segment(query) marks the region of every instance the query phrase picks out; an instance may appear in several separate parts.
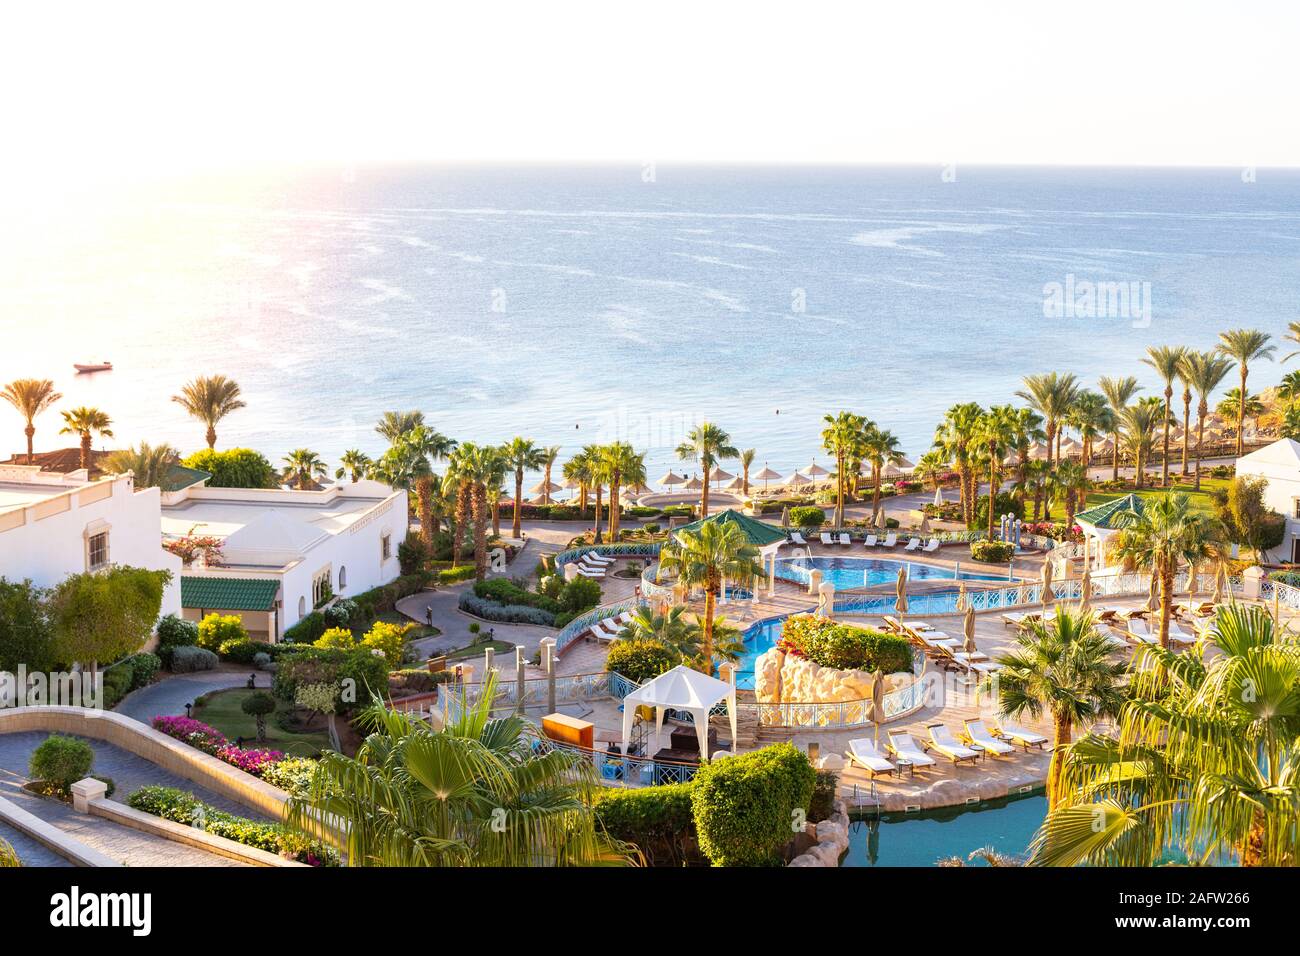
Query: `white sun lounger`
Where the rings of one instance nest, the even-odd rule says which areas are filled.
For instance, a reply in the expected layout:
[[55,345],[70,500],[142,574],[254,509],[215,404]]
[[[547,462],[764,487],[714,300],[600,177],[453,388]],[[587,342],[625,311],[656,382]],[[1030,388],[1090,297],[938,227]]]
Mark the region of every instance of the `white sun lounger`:
[[791,531],[789,537],[790,543],[802,546],[806,546],[807,542],[800,533],[796,531]]
[[915,741],[910,733],[890,731],[888,735],[889,739],[888,748],[898,758],[910,762],[914,768],[920,766],[933,766],[937,763],[933,758],[929,757]]
[[982,718],[971,718],[964,721],[965,729],[965,738],[969,742],[983,747],[986,753],[1001,756],[1014,753],[1015,748],[1006,742],[997,738],[985,725]]
[[898,772],[898,768],[887,759],[885,755],[871,738],[861,738],[850,741],[846,755],[851,762],[858,764],[868,771],[873,777],[879,774],[893,774]]
[[594,564],[604,564],[606,565],[615,563],[615,558],[602,555],[592,551],[588,551],[581,554],[581,560]]
[[968,760],[973,764],[977,762],[980,756],[978,752],[960,743],[952,734],[945,725],[937,723],[927,726],[933,749],[952,760],[955,765],[964,760]]
[[1008,612],[1001,615],[1001,618],[1006,626],[1012,626],[1020,628],[1042,617],[1042,612]]
[[868,534],[864,541],[864,547],[869,548],[875,547],[878,542],[878,538],[876,534]]
[[582,565],[578,565],[577,569],[577,573],[585,577],[592,578],[604,578],[606,574],[602,571],[594,570]]
[[1150,645],[1159,645],[1159,640],[1150,630],[1145,621],[1133,617],[1127,623],[1127,634],[1130,639],[1138,643]]
[[1189,646],[1196,643],[1197,637],[1183,629],[1182,626],[1175,621],[1170,621],[1169,625],[1168,634],[1170,642],[1185,646]]
[[821,543],[828,546],[832,546],[834,542],[829,532],[821,532],[820,537]]
[[882,544],[883,547],[892,548],[896,546],[898,537],[896,533],[890,532],[886,536]]
[[851,546],[851,538],[848,532],[841,532],[838,537],[839,544],[846,547]]
[[932,553],[938,550],[940,546],[940,539],[931,537],[922,550],[925,553]]
[[1005,722],[1001,722],[996,726],[992,728],[994,734],[1023,747],[1028,750],[1030,746],[1036,746],[1043,750],[1049,742],[1047,737],[1027,730],[1016,725]]
[[913,536],[903,550],[907,551],[917,551],[921,545],[921,539],[914,537]]

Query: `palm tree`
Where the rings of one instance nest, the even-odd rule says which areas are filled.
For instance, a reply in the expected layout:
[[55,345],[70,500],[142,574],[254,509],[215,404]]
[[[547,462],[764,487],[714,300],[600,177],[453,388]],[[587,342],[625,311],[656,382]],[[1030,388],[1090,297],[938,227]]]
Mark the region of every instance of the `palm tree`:
[[864,458],[871,464],[873,488],[873,517],[880,518],[882,506],[882,477],[884,468],[889,465],[898,465],[905,459],[896,436],[890,431],[878,428],[874,422],[867,422],[860,444]]
[[1150,346],[1147,350],[1147,356],[1142,361],[1155,370],[1164,383],[1164,433],[1162,467],[1162,486],[1169,486],[1169,455],[1170,431],[1172,419],[1171,408],[1173,393],[1173,382],[1176,377],[1186,349],[1178,346]]
[[1105,397],[1095,392],[1083,390],[1079,394],[1067,417],[1068,423],[1079,432],[1082,445],[1081,461],[1086,471],[1092,460],[1094,443],[1098,436],[1110,433],[1114,427],[1113,414]]
[[492,718],[496,680],[489,674],[483,694],[438,730],[407,714],[376,703],[360,717],[368,733],[354,758],[327,749],[318,763],[306,794],[290,798],[286,818],[290,828],[316,839],[324,835],[346,852],[349,866],[558,866],[627,865],[638,860],[636,849],[609,838],[595,820],[592,808],[598,788],[590,762],[563,749],[537,750],[523,717]]
[[390,463],[384,470],[391,478],[393,472],[400,476],[398,484],[415,492],[421,540],[427,550],[431,552],[438,524],[433,507],[436,479],[432,462],[439,460],[446,460],[456,446],[456,442],[426,424],[422,411],[414,410],[408,412],[386,411],[376,425],[375,431],[390,442],[390,450],[384,454]]
[[601,516],[604,487],[609,478],[608,462],[601,445],[584,445],[583,454],[586,459],[586,473],[595,493],[594,510],[593,543],[600,543],[602,539]]
[[1134,489],[1140,489],[1144,486],[1145,472],[1148,456],[1154,447],[1154,431],[1163,408],[1163,403],[1157,397],[1151,397],[1126,407],[1120,415],[1121,437],[1125,448],[1133,458],[1135,465]]
[[1167,493],[1162,497],[1145,501],[1141,514],[1126,511],[1117,516],[1121,529],[1114,555],[1119,561],[1129,561],[1156,576],[1159,582],[1161,614],[1159,637],[1161,647],[1168,647],[1168,631],[1172,613],[1175,575],[1181,562],[1192,568],[1209,554],[1210,531],[1206,518],[1192,508],[1189,496],[1183,493]]
[[588,451],[593,446],[589,446],[568,460],[562,468],[562,473],[566,480],[577,483],[579,492],[578,505],[580,514],[584,514],[588,504],[588,493],[592,482],[591,465],[591,457]]
[[504,457],[500,448],[466,442],[458,445],[453,454],[453,464],[449,470],[454,470],[458,483],[457,523],[463,534],[468,518],[472,523],[472,533],[476,580],[483,580],[486,575],[486,548],[489,511],[487,488],[497,474],[503,474],[500,463]]
[[397,444],[401,438],[416,427],[424,424],[424,416],[421,410],[403,411],[384,411],[374,430],[383,437],[391,446]]
[[62,398],[61,394],[55,391],[51,379],[17,379],[0,389],[0,396],[13,406],[26,422],[25,432],[27,445],[27,465],[34,465],[33,437],[35,432],[33,420]]
[[1075,515],[1086,498],[1090,485],[1087,468],[1081,463],[1068,461],[1058,463],[1054,471],[1055,485],[1056,491],[1062,496],[1066,511],[1066,527],[1073,525]]
[[757,582],[763,576],[763,570],[758,560],[758,552],[737,524],[712,522],[702,524],[697,531],[679,530],[671,544],[665,546],[660,555],[660,568],[666,572],[676,572],[678,582],[687,589],[701,587],[706,595],[701,640],[701,660],[711,663],[714,655],[713,638],[715,610],[724,579],[739,583]]
[[1289,405],[1296,403],[1300,398],[1300,370],[1294,370],[1285,374],[1277,387],[1277,396]]
[[1052,719],[1054,731],[1053,750],[1047,776],[1047,795],[1049,811],[1064,798],[1063,765],[1076,726],[1119,714],[1123,699],[1124,663],[1114,661],[1108,640],[1096,631],[1092,615],[1059,604],[1054,616],[1033,620],[1017,636],[1018,649],[998,659],[1002,667],[996,683],[1001,712],[1014,719],[1028,714],[1036,718],[1047,712]]
[[972,445],[983,411],[982,407],[975,403],[962,403],[950,407],[936,430],[933,444],[953,465],[959,476],[960,494],[963,521],[969,526],[974,520],[974,505],[972,487],[974,476]]
[[518,541],[521,535],[522,501],[524,475],[525,471],[540,468],[542,464],[543,451],[530,440],[517,436],[501,449],[510,467],[514,469],[515,487],[512,523],[512,537]]
[[683,648],[689,647],[694,639],[691,631],[699,631],[698,626],[685,618],[686,606],[677,605],[667,609],[665,613],[657,613],[649,604],[642,604],[628,621],[619,635],[620,639],[635,640],[657,640],[681,652]]
[[626,485],[634,487],[644,484],[647,479],[644,453],[638,454],[627,442],[615,442],[602,447],[603,471],[607,476],[610,488],[609,535],[611,541],[618,541],[620,526],[620,506],[619,497],[621,488]]
[[1193,383],[1188,362],[1189,357],[1196,354],[1195,349],[1185,348],[1178,364],[1177,375],[1182,388],[1183,417],[1182,422],[1183,431],[1182,446],[1182,465],[1181,474],[1184,479],[1190,475],[1190,427],[1191,405],[1193,390]]
[[[1238,363],[1240,372],[1240,395],[1248,395],[1247,388],[1248,367],[1250,362],[1263,359],[1271,359],[1276,350],[1274,346],[1268,344],[1272,337],[1263,331],[1250,329],[1236,329],[1219,333],[1220,344],[1216,349],[1222,354],[1232,358]],[[1236,456],[1241,457],[1243,453],[1243,433],[1246,411],[1244,403],[1238,408],[1238,429],[1236,439]]]
[[989,480],[987,531],[989,539],[993,539],[997,515],[997,494],[1001,483],[999,471],[1002,459],[1015,438],[1015,411],[1010,405],[992,406],[981,419],[977,429],[975,442],[982,450],[986,458]]
[[1222,382],[1235,363],[1232,360],[1221,356],[1215,351],[1198,352],[1189,350],[1182,363],[1190,385],[1198,395],[1199,401],[1197,410],[1198,422],[1195,479],[1195,490],[1200,491],[1201,473],[1205,420],[1209,413],[1208,397]]
[[180,460],[179,452],[170,445],[162,444],[154,446],[141,442],[137,448],[113,452],[104,461],[102,467],[106,474],[124,474],[130,472],[134,477],[133,484],[136,489],[157,487],[162,491],[174,491],[176,483],[170,473]]
[[1033,443],[1045,439],[1045,433],[1042,428],[1043,421],[1040,415],[1031,408],[1016,408],[1013,412],[1012,426],[1014,434],[1013,443],[1017,457],[1017,489],[1023,502],[1027,481],[1030,450]]
[[341,480],[347,475],[351,482],[355,483],[363,477],[373,463],[370,457],[358,449],[349,449],[342,453],[339,466],[335,472],[335,479]]
[[235,381],[223,375],[198,376],[183,387],[179,395],[172,396],[172,400],[182,406],[190,416],[206,424],[206,443],[209,448],[215,448],[217,438],[216,425],[229,414],[247,406],[242,400],[240,387]]
[[540,459],[544,474],[544,481],[543,503],[549,505],[551,501],[552,470],[561,450],[561,446],[548,446],[541,449]]
[[747,499],[749,495],[749,474],[756,455],[756,448],[743,449],[738,457],[742,468],[742,495]]
[[1140,649],[1142,664],[1136,671],[1115,739],[1092,734],[1074,745],[1065,766],[1066,799],[1051,812],[1032,843],[1032,865],[1158,866],[1171,848],[1183,851],[1193,865],[1211,862],[1219,855],[1244,866],[1295,866],[1300,859],[1300,831],[1295,827],[1300,788],[1294,769],[1300,762],[1300,647],[1277,634],[1264,608],[1234,604],[1219,608],[1215,642],[1221,653],[1207,660],[1203,647],[1179,654],[1153,647]]
[[1238,420],[1237,435],[1238,448],[1240,449],[1243,436],[1243,422],[1245,418],[1256,419],[1265,411],[1264,406],[1258,395],[1247,392],[1243,401],[1241,390],[1237,388],[1233,388],[1226,391],[1223,398],[1216,407],[1218,414],[1229,419],[1234,418]]
[[316,478],[324,477],[327,473],[326,465],[316,452],[305,448],[299,448],[290,452],[282,459],[285,464],[284,477],[286,481],[290,481],[296,485],[299,490],[303,490]]
[[65,424],[61,430],[59,434],[77,434],[80,440],[80,468],[89,470],[92,448],[92,434],[97,434],[101,437],[113,437],[111,426],[112,422],[108,415],[97,408],[83,406],[61,412]]
[[1098,384],[1110,407],[1112,415],[1111,437],[1113,449],[1113,469],[1112,480],[1118,481],[1121,452],[1120,439],[1120,427],[1125,410],[1133,398],[1141,389],[1135,377],[1129,376],[1123,378],[1101,377]]
[[462,471],[461,450],[464,446],[460,446],[452,453],[443,482],[443,494],[450,499],[452,505],[450,521],[451,525],[452,567],[456,568],[466,532],[469,525],[473,493],[471,479]]
[[509,463],[503,453],[503,449],[498,447],[490,458],[486,486],[486,497],[491,509],[492,538],[499,539],[501,535],[499,506],[504,494],[504,484],[509,468]]
[[938,490],[941,475],[949,470],[948,462],[941,451],[931,449],[919,457],[913,471],[913,476],[923,482],[930,481],[933,485],[932,490]]
[[848,460],[862,442],[868,426],[863,417],[847,411],[842,411],[836,415],[827,414],[822,418],[826,425],[822,432],[823,448],[836,459],[836,503],[832,526],[839,528],[844,526],[844,503],[847,478]]
[[1054,461],[1056,440],[1060,425],[1067,415],[1081,388],[1076,376],[1072,373],[1053,372],[1027,376],[1023,380],[1024,387],[1015,393],[1027,402],[1045,418],[1049,466]]
[[[1283,339],[1294,344],[1300,342],[1300,321],[1293,321],[1288,324],[1288,332],[1282,336]],[[1300,352],[1292,352],[1283,357],[1281,361],[1284,363],[1300,353]]]
[[704,477],[701,502],[701,517],[707,517],[709,513],[709,477],[714,467],[719,461],[739,457],[739,452],[732,443],[730,435],[714,424],[708,421],[702,421],[688,432],[687,440],[679,445],[676,450],[679,460],[697,460],[702,470]]

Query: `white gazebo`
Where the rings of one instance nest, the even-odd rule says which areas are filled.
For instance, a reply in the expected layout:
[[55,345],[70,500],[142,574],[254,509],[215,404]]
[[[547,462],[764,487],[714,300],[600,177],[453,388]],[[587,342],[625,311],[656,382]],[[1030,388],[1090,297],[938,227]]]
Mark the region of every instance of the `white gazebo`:
[[726,700],[734,748],[736,737],[736,702],[734,685],[683,666],[679,665],[643,684],[624,699],[622,738],[622,751],[626,754],[630,741],[636,708],[643,705],[655,708],[655,734],[660,735],[666,709],[690,712],[696,729],[702,759],[708,759],[708,723],[710,710],[720,701]]

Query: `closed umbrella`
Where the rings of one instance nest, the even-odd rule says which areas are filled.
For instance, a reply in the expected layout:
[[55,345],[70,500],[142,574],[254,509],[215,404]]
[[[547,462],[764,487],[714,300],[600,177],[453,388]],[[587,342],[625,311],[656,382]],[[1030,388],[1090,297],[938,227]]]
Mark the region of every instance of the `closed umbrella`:
[[977,653],[978,649],[975,640],[975,613],[972,605],[966,609],[963,622],[964,639],[963,644],[964,651],[969,654]]
[[936,507],[940,507],[944,504],[944,500],[941,486],[936,486],[933,504]]
[[884,675],[882,669],[878,669],[873,673],[872,680],[871,698],[872,706],[872,719],[875,726],[875,738],[877,745],[879,742],[879,734],[880,726],[884,721]]
[[1052,560],[1045,560],[1043,564],[1041,576],[1042,586],[1042,603],[1045,608],[1055,601],[1056,596],[1052,588],[1053,574]]
[[788,505],[782,508],[781,521],[781,528],[789,528],[789,510]]
[[1224,599],[1224,566],[1221,562],[1215,575],[1213,592],[1211,598],[1212,602],[1216,604],[1222,603]]
[[1159,608],[1159,580],[1157,575],[1153,571],[1151,578],[1148,600],[1146,604],[1147,611],[1153,613]]
[[929,516],[924,514],[918,530],[923,534],[929,534],[932,530]]
[[896,591],[895,610],[900,616],[908,612],[907,587],[907,569],[906,565],[901,565],[899,569],[896,585]]
[[968,600],[966,583],[962,580],[959,584],[959,589],[956,606],[957,611],[964,611],[967,607]]
[[1090,569],[1085,565],[1081,580],[1081,586],[1079,607],[1081,611],[1086,611],[1090,609],[1091,586],[1092,586]]

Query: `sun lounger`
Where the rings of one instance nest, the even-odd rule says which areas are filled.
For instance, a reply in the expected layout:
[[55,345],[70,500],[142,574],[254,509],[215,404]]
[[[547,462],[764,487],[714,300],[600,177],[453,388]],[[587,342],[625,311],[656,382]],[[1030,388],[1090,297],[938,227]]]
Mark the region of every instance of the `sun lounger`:
[[581,554],[581,560],[594,564],[603,564],[607,565],[615,563],[615,558],[602,555],[591,551]]
[[964,721],[965,728],[964,739],[968,742],[984,748],[985,752],[997,756],[1002,756],[1013,753],[1015,749],[1012,745],[994,736],[981,718],[969,718]]
[[1096,606],[1091,609],[1095,619],[1100,622],[1109,623],[1116,620],[1122,609],[1114,606]]
[[914,537],[913,536],[903,550],[907,551],[917,551],[921,544],[921,539]]
[[605,572],[590,569],[582,565],[578,565],[576,569],[578,574],[590,578],[605,578]]
[[904,625],[895,617],[888,615],[883,615],[882,620],[886,630],[896,633],[905,633]]
[[801,546],[806,546],[807,542],[798,531],[791,532],[789,537],[790,543]]
[[1130,619],[1127,623],[1127,636],[1136,643],[1152,645],[1159,645],[1159,639],[1149,628],[1145,621],[1138,619]]
[[1168,638],[1171,643],[1177,644],[1183,646],[1190,646],[1196,643],[1197,637],[1183,629],[1176,621],[1169,621]]
[[873,534],[868,534],[864,541],[864,547],[869,548],[876,547],[878,540],[877,535]]
[[851,546],[851,538],[849,533],[845,532],[841,532],[838,537],[839,544],[846,547]]
[[929,757],[915,741],[910,733],[898,731],[890,731],[888,735],[889,739],[888,750],[901,760],[905,760],[911,763],[913,767],[924,766],[933,766],[937,763],[933,758]]
[[827,546],[832,546],[834,542],[829,532],[821,532],[820,537],[821,543]]
[[898,773],[898,768],[888,760],[870,737],[850,740],[846,755],[851,762],[860,765],[874,777],[878,774],[894,774]]
[[893,548],[897,543],[897,533],[890,532],[886,536],[881,546],[887,548]]
[[968,760],[973,764],[979,760],[979,752],[961,744],[943,724],[937,723],[927,726],[933,749],[952,760],[955,765],[964,760]]
[[995,735],[1021,746],[1026,750],[1031,746],[1036,746],[1043,750],[1049,742],[1047,737],[1027,730],[1016,725],[1006,722],[1000,722],[997,726],[991,728]]
[[939,539],[931,537],[922,550],[923,553],[932,553],[938,550],[941,543]]
[[1017,628],[1022,628],[1034,621],[1041,619],[1043,613],[1039,612],[1008,612],[1001,615],[1001,618],[1006,626],[1013,626]]

